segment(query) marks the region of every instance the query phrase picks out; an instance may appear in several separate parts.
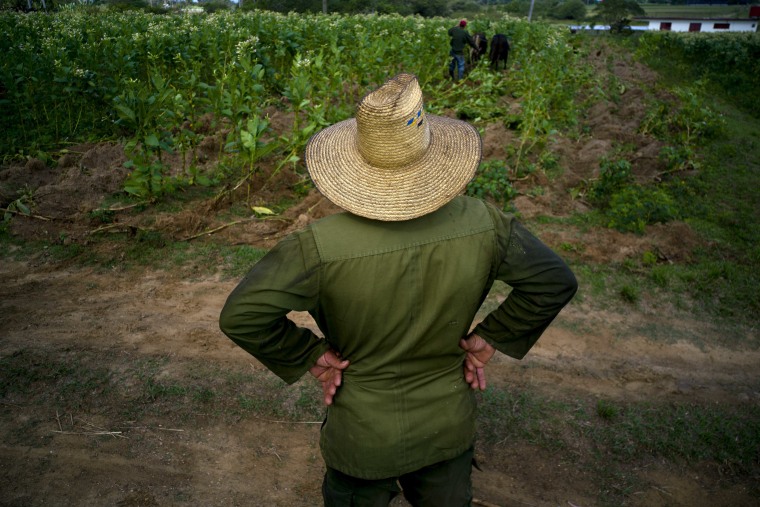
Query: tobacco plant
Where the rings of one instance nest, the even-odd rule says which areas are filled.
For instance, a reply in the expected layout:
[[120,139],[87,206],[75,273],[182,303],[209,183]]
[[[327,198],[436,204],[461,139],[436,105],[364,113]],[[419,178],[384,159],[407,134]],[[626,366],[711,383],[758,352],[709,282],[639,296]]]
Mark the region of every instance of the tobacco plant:
[[0,133],[2,157],[11,157],[88,138],[120,138],[126,141],[132,172],[124,190],[139,196],[156,196],[186,183],[209,182],[215,175],[201,173],[191,160],[181,175],[168,175],[163,160],[168,152],[179,149],[185,158],[201,141],[204,133],[192,129],[198,117],[211,117],[213,127],[226,133],[223,165],[233,171],[237,182],[251,173],[251,153],[240,144],[252,118],[263,118],[266,107],[283,108],[294,116],[291,132],[278,132],[278,149],[269,153],[277,170],[287,164],[300,164],[300,155],[310,135],[319,129],[352,116],[357,102],[363,95],[400,71],[417,74],[431,113],[455,114],[476,124],[487,121],[514,122],[504,100],[521,102],[520,121],[514,125],[519,135],[519,146],[510,165],[518,171],[543,153],[550,137],[575,123],[579,107],[573,99],[590,78],[568,42],[568,31],[512,18],[473,21],[473,30],[509,34],[513,48],[508,71],[492,72],[485,64],[473,69],[467,78],[453,87],[445,72],[448,61],[448,30],[452,19],[389,16],[280,14],[268,12],[223,12],[205,16],[155,15],[137,12],[94,14],[73,10],[46,16],[0,13],[0,26],[7,35],[0,43],[5,59],[0,64],[3,94],[0,98],[0,111],[10,127]]

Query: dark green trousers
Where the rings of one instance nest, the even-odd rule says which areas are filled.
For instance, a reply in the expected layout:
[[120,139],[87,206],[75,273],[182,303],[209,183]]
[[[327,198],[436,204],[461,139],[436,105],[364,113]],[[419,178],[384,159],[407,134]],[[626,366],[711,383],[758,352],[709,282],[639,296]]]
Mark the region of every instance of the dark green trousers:
[[398,477],[376,480],[369,480],[353,477],[328,467],[322,486],[325,507],[387,507],[391,500],[403,490],[405,499],[415,507],[466,507],[471,505],[472,499],[471,474],[473,459],[473,448],[455,458],[437,463]]

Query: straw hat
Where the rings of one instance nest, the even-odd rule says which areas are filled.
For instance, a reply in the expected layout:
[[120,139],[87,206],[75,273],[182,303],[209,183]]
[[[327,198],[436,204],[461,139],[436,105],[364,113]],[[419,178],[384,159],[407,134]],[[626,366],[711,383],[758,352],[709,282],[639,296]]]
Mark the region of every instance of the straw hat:
[[311,177],[322,194],[335,204],[351,213],[376,220],[397,221],[412,219],[435,211],[462,192],[475,173],[481,159],[481,138],[474,127],[460,120],[425,114],[422,93],[415,75],[400,74],[363,98],[357,108],[356,117],[335,124],[314,135],[306,146],[305,161]]

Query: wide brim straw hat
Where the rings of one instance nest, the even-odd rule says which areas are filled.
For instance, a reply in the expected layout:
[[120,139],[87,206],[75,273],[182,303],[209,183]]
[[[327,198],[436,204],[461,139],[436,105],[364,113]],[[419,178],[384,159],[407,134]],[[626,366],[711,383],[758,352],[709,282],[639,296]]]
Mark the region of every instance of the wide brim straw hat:
[[335,124],[317,133],[310,139],[305,151],[305,162],[311,177],[319,191],[334,204],[356,215],[383,221],[399,221],[412,219],[435,211],[463,192],[479,165],[482,150],[480,134],[472,125],[460,120],[425,114],[422,93],[415,75],[402,73],[389,80],[381,87],[365,96],[358,105],[355,117]]

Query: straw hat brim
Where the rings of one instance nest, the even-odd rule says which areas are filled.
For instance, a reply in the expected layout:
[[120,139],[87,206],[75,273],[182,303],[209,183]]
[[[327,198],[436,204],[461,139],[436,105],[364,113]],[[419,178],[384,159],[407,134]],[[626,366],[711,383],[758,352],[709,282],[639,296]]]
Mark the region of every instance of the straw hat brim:
[[337,123],[315,134],[310,140],[305,151],[305,161],[311,177],[319,191],[333,203],[350,212],[367,218],[385,221],[399,221],[412,219],[435,211],[461,193],[475,174],[481,158],[482,149],[480,136],[475,127],[463,121],[440,116],[426,115],[430,130],[430,143],[425,153],[416,161],[403,167],[383,168],[369,165],[359,152],[356,144],[357,124],[354,118]]

